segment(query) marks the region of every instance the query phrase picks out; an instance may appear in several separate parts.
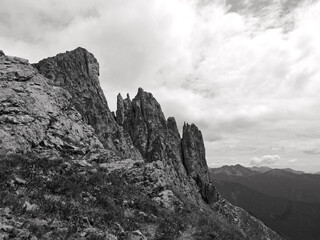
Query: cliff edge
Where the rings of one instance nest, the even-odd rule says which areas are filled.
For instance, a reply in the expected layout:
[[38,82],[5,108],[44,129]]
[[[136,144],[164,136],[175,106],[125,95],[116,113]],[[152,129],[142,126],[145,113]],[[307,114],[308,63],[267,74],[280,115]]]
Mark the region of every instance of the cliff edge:
[[7,56],[0,50],[0,227],[0,239],[130,239],[282,239],[280,236],[243,210],[222,199],[210,179],[205,156],[205,149],[201,131],[193,124],[184,124],[181,137],[175,120],[172,116],[166,119],[157,100],[149,93],[140,88],[136,96],[132,99],[118,95],[116,115],[112,114],[99,83],[99,64],[92,54],[81,47],[31,65],[24,59]]

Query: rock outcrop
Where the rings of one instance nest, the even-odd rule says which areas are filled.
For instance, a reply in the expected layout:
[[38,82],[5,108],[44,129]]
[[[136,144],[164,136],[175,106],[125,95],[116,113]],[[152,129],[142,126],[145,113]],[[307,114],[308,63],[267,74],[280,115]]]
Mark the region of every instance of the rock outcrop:
[[47,78],[50,85],[62,87],[68,91],[72,97],[70,100],[76,110],[80,112],[83,118],[84,122],[92,126],[95,130],[96,135],[106,148],[116,150],[125,157],[131,157],[137,159],[141,158],[140,154],[133,146],[130,137],[120,129],[108,107],[107,101],[100,86],[99,79],[99,65],[95,57],[85,49],[81,48],[78,48],[72,51],[56,55],[56,56],[45,59],[34,65],[39,71],[43,75]]
[[0,57],[0,154],[19,153],[25,153],[35,149],[44,149],[49,148],[74,152],[79,151],[85,153],[91,149],[103,147],[100,141],[94,134],[94,129],[83,122],[81,114],[77,112],[71,103],[71,95],[65,90],[59,87],[50,85],[45,77],[40,74],[26,61],[19,58],[11,57],[4,55]]
[[193,178],[196,182],[200,190],[202,196],[207,203],[213,203],[219,200],[220,197],[219,194],[211,182],[207,164],[205,157],[205,150],[204,143],[201,131],[193,124],[184,124],[183,129],[182,145],[183,157],[183,161],[187,174]]
[[175,119],[171,117],[166,119],[159,104],[152,95],[139,88],[137,95],[131,100],[128,95],[125,100],[118,94],[116,117],[111,114],[98,81],[99,66],[93,55],[84,49],[78,49],[43,60],[31,66],[25,59],[7,56],[0,50],[0,239],[188,239],[283,239],[277,234],[240,208],[234,207],[219,196],[209,177],[202,134],[194,124],[184,124],[182,139],[179,133]]
[[138,149],[147,162],[152,162],[161,161],[169,175],[173,176],[171,184],[177,184],[177,180],[181,182],[180,187],[189,188],[189,181],[185,180],[190,177],[200,189],[201,195],[207,203],[212,203],[219,200],[219,195],[210,181],[208,169],[205,157],[205,149],[202,134],[194,124],[191,125],[185,124],[183,128],[183,136],[181,140],[175,119],[171,117],[166,120],[160,105],[156,100],[151,93],[147,93],[140,87],[136,96],[131,102],[129,95],[125,100],[118,94],[116,117],[117,121],[130,135],[136,148]]
[[117,107],[118,105],[117,114],[117,120],[119,124],[123,126],[126,131],[129,132],[134,144],[141,153],[143,157],[149,161],[155,161],[160,160],[163,158],[158,150],[162,146],[157,145],[165,138],[166,130],[166,120],[159,104],[153,97],[151,93],[147,93],[140,87],[135,98],[131,102],[129,95],[124,101],[120,95],[118,96]]

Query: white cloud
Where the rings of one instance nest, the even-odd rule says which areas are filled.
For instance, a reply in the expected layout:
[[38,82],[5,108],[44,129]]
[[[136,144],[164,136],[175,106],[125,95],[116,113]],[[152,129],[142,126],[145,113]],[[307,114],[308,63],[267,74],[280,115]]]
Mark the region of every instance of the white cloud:
[[288,162],[291,163],[295,163],[299,160],[295,159],[289,159]]
[[[117,92],[135,94],[136,89],[140,86],[153,93],[160,103],[167,116],[175,116],[180,127],[184,121],[195,122],[202,131],[207,142],[208,161],[215,162],[220,158],[227,159],[240,155],[246,160],[253,155],[267,155],[270,148],[281,146],[282,152],[271,152],[275,154],[291,154],[300,152],[299,159],[310,154],[302,153],[306,149],[320,149],[319,111],[320,103],[320,69],[317,65],[320,61],[320,3],[315,1],[302,1],[286,15],[280,12],[282,1],[265,1],[266,4],[275,3],[262,8],[256,5],[253,12],[248,12],[245,8],[233,8],[231,13],[223,1],[171,0],[134,0],[130,1],[108,0],[81,1],[77,0],[64,1],[43,0],[36,4],[30,0],[0,0],[0,46],[7,54],[20,56],[34,61],[81,46],[94,53],[101,65],[101,84],[106,93],[111,108],[115,107]],[[247,2],[254,5],[259,3],[252,0]]]
[[279,155],[265,155],[261,157],[255,157],[251,159],[250,165],[253,166],[269,166],[274,164],[280,161],[280,159],[281,159]]

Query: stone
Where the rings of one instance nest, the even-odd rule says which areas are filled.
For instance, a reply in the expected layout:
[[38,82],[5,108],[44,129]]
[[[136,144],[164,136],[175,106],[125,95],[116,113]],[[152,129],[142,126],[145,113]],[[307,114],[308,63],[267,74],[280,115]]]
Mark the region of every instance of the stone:
[[141,154],[147,162],[151,162],[162,161],[169,174],[178,175],[176,174],[186,175],[182,162],[181,140],[174,118],[170,118],[166,120],[160,105],[151,93],[146,92],[140,87],[136,96],[131,101],[128,94],[126,99],[122,99],[122,95],[118,95],[117,102],[117,121],[131,136],[134,146],[139,150]]
[[16,176],[15,179],[15,180],[18,184],[22,184],[22,185],[26,184],[26,181]]
[[70,100],[75,107],[80,113],[84,122],[92,126],[99,139],[107,149],[109,148],[117,151],[125,157],[132,157],[135,159],[141,159],[141,155],[133,146],[130,137],[124,133],[122,129],[117,123],[113,115],[109,109],[107,101],[100,86],[99,79],[99,66],[98,62],[94,56],[86,50],[82,48],[78,48],[72,51],[56,55],[56,56],[41,60],[40,62],[34,65],[39,71],[42,74],[49,79],[49,83],[54,86],[58,86],[67,90],[72,96]]
[[160,161],[155,161],[157,162],[152,162],[145,165],[143,174],[145,179],[148,181],[149,185],[147,188],[147,190],[151,192],[159,189],[162,190],[168,185],[168,180],[166,176],[165,170],[162,162]]
[[2,230],[6,232],[10,232],[14,229],[13,226],[5,224],[4,224],[0,222],[0,230]]
[[219,195],[217,191],[211,182],[208,169],[207,163],[205,157],[205,150],[204,143],[201,131],[193,124],[184,124],[183,129],[182,143],[183,157],[183,162],[188,175],[191,176],[199,187],[202,196],[207,203],[213,203],[219,200]]
[[[165,185],[174,184],[180,191],[192,193],[197,190],[187,182],[190,175],[199,187],[201,187],[202,198],[207,202],[213,202],[217,200],[218,193],[214,187],[210,182],[208,168],[206,163],[204,143],[201,133],[194,124],[184,126],[182,139],[181,139],[175,119],[171,116],[166,120],[160,105],[151,93],[146,92],[140,87],[136,96],[131,101],[129,96],[124,100],[120,94],[117,97],[117,108],[116,115],[117,123],[123,127],[125,131],[129,132],[134,145],[140,152],[147,162],[161,162],[163,166],[161,170],[154,168],[148,179],[152,182],[155,189],[163,188]],[[146,165],[146,171],[151,172],[147,169],[153,165]],[[157,176],[157,180],[152,176]]]
[[10,214],[11,210],[9,207],[5,207],[3,210],[6,216],[7,215],[8,216]]
[[114,235],[110,233],[106,232],[105,236],[105,240],[118,240],[118,238]]
[[87,162],[86,160],[81,160],[77,161],[74,161],[75,163],[83,167],[92,167],[92,164]]
[[127,169],[127,170],[132,168],[136,165],[135,164],[139,163],[139,161],[131,159],[122,159],[118,161],[117,160],[108,162],[109,163],[103,163],[99,164],[100,168],[106,169],[110,172],[121,169]]
[[22,82],[27,81],[31,79],[37,74],[37,70],[32,67],[27,61],[22,59],[3,55],[1,58],[0,63],[0,80],[3,81],[17,81]]
[[147,240],[146,236],[143,235],[140,230],[135,230],[128,234],[127,240]]
[[183,204],[173,193],[171,190],[164,190],[157,195],[159,196],[152,199],[154,201],[161,206],[172,211],[177,211],[182,208]]
[[125,110],[124,101],[120,93],[117,96],[117,107],[116,116],[116,120],[119,125],[123,126],[125,121],[125,112],[124,114]]
[[27,201],[26,200],[23,206],[23,207],[27,212],[31,212],[36,210],[40,208],[35,204],[32,204]]
[[[4,58],[0,58],[0,135],[1,142],[0,149],[0,154],[6,154],[31,151],[31,149],[43,148],[56,149],[59,151],[66,151],[75,152],[83,149],[102,148],[103,146],[94,133],[94,129],[83,122],[80,113],[70,105],[71,96],[66,90],[56,86],[49,85],[47,79],[38,73],[34,67],[10,57],[5,56]],[[20,89],[23,91],[15,91],[15,89]],[[43,154],[44,150],[40,152]]]
[[206,179],[204,180],[209,180],[207,163],[205,157],[205,149],[202,134],[194,124],[188,125],[190,124],[184,124],[183,129],[182,145],[183,151],[184,161],[184,165],[188,174],[189,175],[194,178],[200,177]]
[[29,230],[25,229],[21,230],[20,230],[17,237],[21,239],[28,239],[30,235],[30,234]]
[[131,103],[129,98],[125,99],[123,105],[123,109],[121,109],[122,105],[120,103],[118,106],[117,113],[121,112],[126,115],[123,118],[123,125],[125,130],[129,132],[134,144],[140,152],[145,159],[150,160],[157,158],[156,153],[154,153],[155,147],[152,143],[158,138],[164,138],[164,131],[166,128],[166,121],[163,113],[161,109],[160,105],[155,99],[151,93],[147,93],[140,87],[136,96]]
[[4,52],[1,50],[0,51],[0,57],[3,56],[5,56]]

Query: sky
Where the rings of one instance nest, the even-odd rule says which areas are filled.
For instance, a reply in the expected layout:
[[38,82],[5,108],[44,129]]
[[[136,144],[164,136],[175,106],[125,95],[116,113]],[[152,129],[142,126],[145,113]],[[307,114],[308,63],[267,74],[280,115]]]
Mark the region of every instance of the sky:
[[133,99],[139,86],[152,93],[161,105],[166,117],[174,116],[181,130],[183,122],[194,123],[202,130],[205,141],[208,166],[215,167],[240,163],[245,166],[266,166],[278,168],[288,167],[309,172],[320,172],[320,2],[307,0],[140,0],[93,0],[89,1],[77,0],[42,0],[37,2],[30,0],[0,0],[0,48],[8,55],[19,56],[34,62],[80,46],[93,53],[100,63],[100,82],[112,111],[116,109],[116,93],[129,94]]

